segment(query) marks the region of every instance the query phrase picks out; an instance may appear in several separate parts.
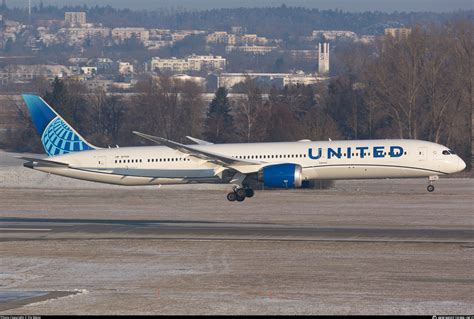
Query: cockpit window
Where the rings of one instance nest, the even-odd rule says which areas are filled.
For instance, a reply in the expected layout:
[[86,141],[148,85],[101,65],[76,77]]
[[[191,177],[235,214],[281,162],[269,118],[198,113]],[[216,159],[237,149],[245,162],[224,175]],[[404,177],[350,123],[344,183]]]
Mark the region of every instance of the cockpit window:
[[443,150],[442,153],[444,155],[455,155],[455,152],[454,152],[450,150]]

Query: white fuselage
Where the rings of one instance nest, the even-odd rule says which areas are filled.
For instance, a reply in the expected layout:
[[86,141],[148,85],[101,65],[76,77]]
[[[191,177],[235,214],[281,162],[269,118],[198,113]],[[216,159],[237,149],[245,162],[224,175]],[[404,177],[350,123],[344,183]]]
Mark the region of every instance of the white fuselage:
[[[320,141],[232,144],[192,145],[196,149],[254,162],[260,162],[262,166],[280,163],[292,163],[302,165],[303,180],[338,179],[406,178],[411,177],[424,177],[450,174],[464,169],[465,163],[456,155],[446,152],[448,148],[438,144],[417,140],[356,140],[352,141]],[[92,150],[51,157],[47,160],[69,164],[69,167],[51,167],[38,165],[32,168],[42,171],[68,177],[98,182],[123,185],[149,185],[195,183],[215,183],[224,182],[220,175],[221,167],[213,163],[164,146],[148,146],[144,147],[129,147]],[[242,170],[247,168],[243,165]]]

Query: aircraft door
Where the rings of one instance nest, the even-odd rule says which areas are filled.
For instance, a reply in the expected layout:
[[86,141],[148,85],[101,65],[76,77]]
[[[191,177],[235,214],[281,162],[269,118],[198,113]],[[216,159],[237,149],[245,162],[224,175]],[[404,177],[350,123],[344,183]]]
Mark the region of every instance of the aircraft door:
[[106,167],[106,156],[98,156],[97,159],[97,165],[99,169],[105,169]]
[[418,148],[418,160],[421,161],[425,161],[427,158],[427,148],[425,147],[422,147]]

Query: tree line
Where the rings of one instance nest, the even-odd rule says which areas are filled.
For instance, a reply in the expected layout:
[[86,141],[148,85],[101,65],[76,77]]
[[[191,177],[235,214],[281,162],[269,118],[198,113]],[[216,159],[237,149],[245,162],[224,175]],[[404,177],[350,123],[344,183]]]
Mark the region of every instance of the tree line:
[[[227,88],[219,88],[209,106],[203,99],[203,88],[192,82],[175,80],[164,75],[144,78],[137,84],[136,93],[125,95],[111,95],[99,90],[90,92],[79,82],[55,79],[50,86],[44,84],[37,91],[84,136],[97,146],[113,146],[142,145],[148,143],[130,133],[135,130],[185,143],[188,135],[219,143],[232,142],[250,142],[341,139],[367,139],[392,138],[423,139],[446,145],[455,150],[467,163],[471,163],[473,93],[474,71],[473,61],[474,27],[473,21],[463,20],[438,26],[413,28],[411,35],[405,39],[386,38],[372,45],[350,44],[350,48],[338,50],[334,58],[335,74],[329,81],[311,86],[295,85],[269,89],[264,95],[257,82],[249,78],[239,85],[240,98],[229,99]],[[28,124],[10,136],[8,148],[41,151],[36,134]]]
[[45,5],[41,4],[32,6],[32,15],[30,19],[27,8],[9,7],[0,7],[0,13],[10,19],[26,23],[37,20],[57,19],[62,20],[66,11],[85,11],[89,22],[100,23],[110,27],[133,27],[137,26],[151,28],[184,29],[215,30],[230,30],[231,26],[239,25],[245,27],[248,32],[274,38],[281,38],[286,39],[291,36],[309,35],[310,30],[348,30],[363,34],[383,34],[384,28],[412,25],[414,21],[424,24],[429,23],[443,23],[452,19],[462,17],[472,19],[474,10],[470,10],[445,13],[421,12],[347,12],[340,10],[323,10],[283,5],[277,7],[243,8],[223,8],[207,10],[193,10],[166,8],[154,10],[137,10],[113,8],[112,6],[63,6]]

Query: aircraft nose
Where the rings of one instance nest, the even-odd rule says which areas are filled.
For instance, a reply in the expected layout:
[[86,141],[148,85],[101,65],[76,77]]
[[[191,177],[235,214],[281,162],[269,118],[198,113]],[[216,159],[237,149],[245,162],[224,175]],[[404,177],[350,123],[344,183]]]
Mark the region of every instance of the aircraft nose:
[[459,156],[458,158],[458,171],[462,171],[466,168],[466,164]]

